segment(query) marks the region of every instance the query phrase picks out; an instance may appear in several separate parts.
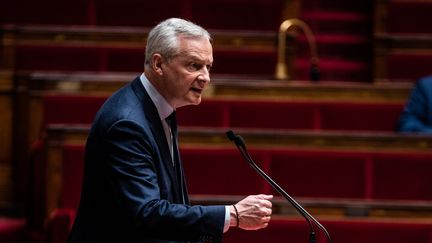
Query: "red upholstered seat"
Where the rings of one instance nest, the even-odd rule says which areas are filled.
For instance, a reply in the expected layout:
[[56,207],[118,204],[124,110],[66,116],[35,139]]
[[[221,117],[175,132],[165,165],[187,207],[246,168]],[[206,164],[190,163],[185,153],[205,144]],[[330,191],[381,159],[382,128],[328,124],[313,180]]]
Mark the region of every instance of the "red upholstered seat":
[[[143,42],[142,47],[130,47],[126,45],[121,47],[86,46],[80,45],[71,45],[53,44],[48,46],[35,44],[16,46],[15,66],[17,70],[74,71],[96,71],[129,72],[141,72],[144,70],[145,46]],[[218,49],[215,45],[214,56],[216,60],[211,73],[218,74],[227,74],[256,76],[267,78],[273,78],[275,70],[276,60],[276,50],[232,50],[226,51]]]
[[91,124],[97,112],[102,105],[105,101],[107,97],[99,96],[93,96],[71,95],[46,95],[42,97],[43,107],[43,121],[44,125],[60,123],[67,124]]
[[365,198],[366,192],[366,163],[368,154],[364,153],[328,151],[323,152],[317,151],[298,151],[283,150],[271,152],[271,158],[270,171],[275,181],[279,183],[291,196],[306,197],[337,198],[356,198],[361,199]]
[[30,45],[16,47],[16,53],[15,64],[17,70],[21,70],[70,71],[112,71],[135,72],[142,72],[144,63],[144,44],[142,48],[130,48],[126,46],[118,48],[109,48],[97,46],[83,46],[77,45],[73,46],[57,45],[53,45],[48,46]]
[[[342,242],[359,243],[381,243],[385,242],[400,243],[428,243],[432,242],[432,223],[417,223],[376,220],[322,220],[318,219],[328,231],[334,243]],[[308,227],[306,223],[303,219],[295,219],[274,217],[267,228],[256,231],[246,231],[231,228],[224,236],[224,242],[231,243],[237,242],[260,243],[264,242],[279,243],[293,242],[300,243],[309,243],[309,238]],[[315,229],[317,236],[317,242],[322,243],[327,242],[325,237],[320,230]]]
[[403,104],[399,104],[371,103],[372,104],[364,103],[356,103],[349,102],[345,103],[325,103],[321,104],[321,129],[326,130],[352,130],[359,131],[363,130],[382,131],[394,131],[395,126],[403,108]]
[[9,24],[37,24],[60,25],[84,25],[89,24],[89,0],[60,1],[52,0],[37,1],[15,0],[13,1],[2,1],[2,5],[0,9],[0,24],[8,23]]
[[[432,200],[430,190],[432,182],[428,173],[431,169],[432,154],[386,153],[351,152],[337,151],[264,149],[251,149],[251,154],[256,163],[291,195],[298,197],[376,199],[427,200]],[[190,194],[225,195],[244,195],[262,193],[272,193],[278,196],[262,178],[245,162],[236,148],[207,148],[183,147],[181,153]],[[63,146],[63,156],[61,186],[61,194],[59,200],[59,207],[77,209],[81,189],[84,155],[84,146],[76,145]]]
[[[32,45],[20,46],[16,48],[15,66],[17,70],[44,70],[48,71],[52,70],[63,71],[91,71],[134,72],[142,72],[144,69],[144,57],[145,46],[139,47],[131,47],[125,46],[116,48],[112,48],[97,46],[87,46],[77,45],[73,46],[59,45],[42,46],[37,44]],[[261,50],[257,51],[253,50],[232,50],[226,51],[220,50],[215,47],[214,56],[216,61],[211,73],[218,74],[227,74],[257,76],[271,79],[274,75],[276,62],[276,51]]]
[[195,126],[226,127],[229,125],[229,121],[228,112],[229,106],[228,102],[223,102],[223,101],[207,99],[203,98],[201,104],[197,106],[188,106],[179,108],[177,112],[178,122],[179,126]]
[[204,99],[201,105],[197,106],[181,108],[179,110],[179,124],[183,126],[212,126],[254,128],[281,129],[305,129],[322,130],[387,131],[393,131],[397,121],[403,108],[403,104],[383,103],[372,103],[334,102],[321,102],[274,101],[232,100],[218,100]]
[[85,150],[84,146],[76,145],[77,146],[69,145],[63,147],[62,175],[62,186],[60,198],[59,207],[64,208],[76,209],[78,208],[81,191],[81,187],[83,178],[84,158]]
[[432,154],[404,153],[378,153],[374,155],[373,182],[373,197],[379,199],[413,200],[432,200],[432,178],[430,174],[432,170]]
[[[228,100],[204,98],[200,105],[183,107],[178,110],[179,126],[214,127],[230,127],[276,129],[302,129],[317,130],[392,131],[398,119],[403,108],[403,104],[381,103],[325,102],[276,101]],[[47,95],[42,97],[44,110],[43,120],[44,124],[61,123],[69,124],[78,123],[90,124],[93,120],[96,113],[107,97],[97,96],[57,95]]]
[[67,242],[68,236],[73,224],[76,214],[76,210],[69,208],[58,208],[53,211],[50,216],[48,220],[47,227],[47,242],[52,243],[62,243]]
[[388,21],[387,26],[388,32],[393,33],[432,33],[432,29],[427,21],[422,21],[429,18],[432,11],[432,3],[429,1],[420,1],[388,1]]
[[[353,37],[369,33],[371,26],[365,21],[368,21],[368,17],[367,13],[369,12],[368,7],[364,6],[365,10],[360,10],[361,6],[354,7],[358,3],[353,4],[352,2],[348,3],[349,7],[353,7],[354,11],[341,10],[345,8],[340,4],[343,2],[336,2],[336,7],[331,10],[326,10],[322,8],[318,8],[311,6],[307,6],[307,3],[302,3],[303,8],[305,8],[300,14],[300,19],[304,20],[313,30],[318,31],[317,36],[317,41],[319,41],[319,35],[333,33],[339,34],[343,33],[344,35]],[[327,52],[320,44],[319,46],[320,53]],[[363,1],[359,4],[371,4]],[[338,34],[334,37],[340,36]]]
[[229,108],[230,126],[234,127],[255,128],[294,129],[315,129],[318,125],[318,115],[317,104],[312,102],[300,102],[256,101],[238,101],[234,102],[231,102]]
[[[144,71],[144,62],[145,54],[144,56],[145,49],[144,44],[142,47],[134,48],[124,48],[126,47],[121,48],[109,49],[106,52],[105,65],[103,71],[124,72],[136,72],[138,76],[138,74]],[[123,81],[129,81],[128,79]]]
[[400,243],[428,243],[432,242],[432,223],[420,223],[402,222],[398,220],[382,221],[367,220],[361,221],[362,220],[356,221],[355,220],[349,221],[336,221],[323,222],[332,236],[333,242],[339,242],[362,243],[366,242],[371,243],[381,243],[385,242]]
[[12,218],[0,217],[0,242],[11,243],[20,243],[24,242],[25,238],[25,220],[21,218]]
[[178,109],[179,124],[182,126],[205,126],[228,127],[258,128],[305,129],[316,129],[319,125],[317,104],[312,102],[289,102],[267,101],[260,101],[224,100],[219,100],[203,99],[202,103],[198,106],[190,106]]
[[308,0],[306,1],[302,1],[302,7],[303,11],[310,10],[323,10],[328,11],[343,10],[349,13],[361,10],[362,11],[370,11],[372,7],[372,2],[368,1],[356,1],[350,2],[344,1],[322,0]]
[[100,48],[87,48],[80,46],[73,47],[57,46],[53,45],[49,46],[20,46],[16,48],[15,66],[17,70],[45,70],[43,71],[51,70],[72,71],[76,70],[85,71],[100,71],[105,69],[103,58],[104,54],[104,50]]
[[27,213],[27,225],[32,228],[36,228],[40,229],[43,224],[45,215],[45,210],[44,210],[46,202],[45,197],[40,195],[45,195],[45,185],[46,179],[45,180],[46,173],[45,172],[46,165],[45,144],[41,141],[37,141],[32,144],[30,155],[29,171],[32,171],[29,175],[29,179],[30,183],[28,199],[32,202],[28,208]]
[[[61,171],[56,171],[61,188],[59,197],[57,199],[57,208],[74,210],[77,209],[80,197],[83,174],[84,154],[84,146],[78,145],[66,145],[62,147],[62,158],[60,167]],[[28,210],[28,226],[33,229],[41,230],[46,220],[46,214],[50,214],[52,212],[46,212],[46,204],[47,202],[45,196],[47,192],[46,189],[46,176],[47,159],[44,153],[45,150],[43,142],[37,142],[32,149],[32,162],[31,167],[33,171],[31,175],[31,187],[30,192],[31,206]]]
[[[352,199],[386,199],[409,200],[432,200],[430,189],[432,185],[432,180],[428,174],[431,169],[429,163],[432,159],[432,154],[369,152],[326,151],[316,150],[252,149],[251,154],[258,165],[291,195],[297,197],[335,198]],[[181,150],[190,192],[192,194],[212,194],[243,195],[260,192],[272,193],[278,195],[243,159],[235,148],[230,149],[220,148],[198,148],[186,147]],[[232,178],[236,178],[234,184]]]
[[[291,195],[303,197],[316,197],[372,199],[395,199],[432,200],[430,190],[431,186],[430,171],[431,154],[378,153],[331,151],[299,151],[267,149],[251,149],[252,156],[259,166],[270,175]],[[242,158],[236,148],[201,148],[183,147],[181,153],[190,194],[225,195],[244,195],[260,193],[270,193],[278,196],[269,186]],[[383,242],[387,239],[402,243],[408,242],[431,243],[432,224],[418,224],[364,221],[324,221],[335,242],[349,242],[358,243],[367,241],[373,243]],[[49,225],[53,231],[51,237],[62,238],[74,217],[73,210],[78,204],[81,182],[84,146],[63,146],[62,185],[60,200],[61,209],[70,208],[67,212],[53,214]],[[232,229],[225,235],[225,242],[261,242],[265,240],[276,243],[289,241],[306,243],[308,238],[307,225],[301,220],[291,220],[275,218],[266,230],[249,232]]]
[[[320,73],[320,80],[325,81],[344,81],[363,82],[367,82],[370,80],[370,76],[368,73],[368,64],[359,60],[345,60],[338,58],[320,58],[319,69]],[[311,80],[310,75],[311,69],[311,65],[310,58],[298,58],[295,62],[295,69],[296,79],[303,80]]]
[[[279,11],[284,8],[284,1],[280,0],[237,0],[233,1],[229,0],[218,0],[208,1],[190,0],[190,14],[192,20],[209,29],[232,29],[265,30],[277,30],[282,19],[282,11]],[[260,21],[256,21],[258,17]]]
[[269,79],[272,79],[274,76],[277,56],[276,49],[270,50],[255,50],[251,49],[247,50],[238,50],[234,49],[226,50],[221,50],[217,48],[217,45],[215,45],[214,56],[215,61],[212,68],[212,73],[217,74],[227,74],[242,75],[257,76]]
[[[243,159],[236,149],[211,149],[189,148],[182,148],[181,154],[189,190],[189,194],[230,195],[243,195],[256,194],[268,192],[268,187],[266,183]],[[263,153],[255,151],[254,154],[257,164],[264,167],[268,166],[268,161],[266,161]]]
[[265,242],[274,243],[284,243],[288,242],[305,243],[309,242],[308,238],[309,234],[308,226],[306,224],[303,220],[294,219],[288,219],[274,218],[271,222],[267,228],[256,231],[247,231],[241,230],[234,228],[230,228],[228,232],[224,236],[223,243],[236,243],[240,242],[255,243],[261,243]]
[[177,16],[180,17],[184,9],[183,5],[183,1],[174,0],[154,1],[126,0],[119,1],[113,0],[106,0],[102,1],[95,1],[95,24],[99,25],[118,26],[139,26],[152,27],[164,19]]
[[425,51],[419,52],[411,51],[413,52],[397,53],[390,53],[388,57],[387,56],[388,62],[388,78],[395,80],[401,79],[400,80],[414,81],[426,75],[430,75],[431,71],[430,67],[429,67],[432,62],[432,53]]

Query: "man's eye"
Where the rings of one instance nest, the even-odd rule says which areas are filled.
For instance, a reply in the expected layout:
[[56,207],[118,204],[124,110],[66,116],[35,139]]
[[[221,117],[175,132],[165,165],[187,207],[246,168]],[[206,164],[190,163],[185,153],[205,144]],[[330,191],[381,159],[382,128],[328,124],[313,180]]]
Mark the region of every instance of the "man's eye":
[[200,69],[206,68],[208,72],[209,70],[210,72],[210,70],[212,66],[212,65],[209,64],[207,65],[196,63],[192,63],[189,65],[189,69],[195,71],[202,70]]
[[201,65],[196,63],[193,63],[190,65],[191,69],[195,70],[199,70],[201,67]]

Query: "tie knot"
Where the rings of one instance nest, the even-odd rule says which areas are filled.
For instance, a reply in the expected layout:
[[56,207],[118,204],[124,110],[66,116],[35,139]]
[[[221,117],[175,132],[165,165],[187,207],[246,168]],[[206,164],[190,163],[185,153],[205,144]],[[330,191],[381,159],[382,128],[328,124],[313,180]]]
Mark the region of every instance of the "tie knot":
[[174,125],[176,122],[176,113],[174,110],[169,116],[165,118],[165,119],[170,126]]
[[165,117],[165,121],[166,121],[171,124],[176,121],[176,115],[174,110],[169,116],[168,115],[166,119]]

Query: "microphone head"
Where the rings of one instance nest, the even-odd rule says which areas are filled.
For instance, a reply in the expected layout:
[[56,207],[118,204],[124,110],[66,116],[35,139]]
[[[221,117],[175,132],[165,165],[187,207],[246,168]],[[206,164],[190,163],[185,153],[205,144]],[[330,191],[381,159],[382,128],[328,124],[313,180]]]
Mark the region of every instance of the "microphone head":
[[236,137],[235,133],[231,130],[230,130],[226,132],[226,134],[229,140],[233,141],[237,138]]
[[226,134],[229,140],[234,141],[237,146],[245,146],[245,144],[244,140],[241,136],[237,135],[231,130],[229,130]]
[[240,135],[236,135],[236,140],[235,142],[237,145],[245,147],[245,143],[246,144],[244,139]]

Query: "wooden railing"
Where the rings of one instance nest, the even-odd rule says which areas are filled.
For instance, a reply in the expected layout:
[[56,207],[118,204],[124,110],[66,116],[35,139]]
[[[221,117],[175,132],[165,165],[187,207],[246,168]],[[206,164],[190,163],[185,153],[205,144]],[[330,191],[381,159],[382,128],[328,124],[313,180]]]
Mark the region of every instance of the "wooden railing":
[[[277,154],[284,151],[295,154],[324,153],[349,154],[353,153],[353,157],[374,154],[390,155],[395,154],[407,158],[412,154],[432,157],[430,150],[432,143],[432,138],[425,136],[409,136],[394,134],[355,134],[319,132],[312,133],[290,132],[275,132],[252,129],[243,129],[235,132],[242,135],[246,142],[249,149],[253,150],[259,164],[268,162],[259,160],[268,157],[259,155],[266,151]],[[44,155],[45,161],[32,161],[45,166],[36,171],[40,175],[44,175],[44,190],[45,194],[43,210],[47,215],[55,208],[64,207],[64,194],[75,193],[75,197],[79,197],[79,191],[73,190],[63,192],[63,183],[74,183],[74,188],[80,188],[81,176],[75,177],[74,182],[65,182],[63,176],[66,148],[79,148],[78,156],[75,151],[73,158],[81,160],[83,155],[84,147],[90,125],[70,125],[54,124],[47,127],[46,134],[41,151]],[[327,216],[343,216],[350,217],[354,216],[395,217],[401,216],[419,218],[427,218],[432,216],[432,204],[428,200],[412,198],[403,196],[397,200],[375,198],[374,193],[368,191],[372,185],[365,185],[366,190],[362,196],[357,198],[306,197],[299,197],[300,202],[316,214]],[[187,159],[193,159],[187,156],[194,155],[193,151],[233,151],[233,156],[237,152],[233,144],[226,138],[224,130],[220,129],[206,130],[181,128],[179,137],[180,141],[180,147]],[[241,198],[242,194],[237,195],[229,194],[215,195],[211,194],[192,194],[192,201],[197,204],[220,204],[231,203]],[[288,203],[280,198],[275,198],[275,214],[296,214]],[[82,173],[83,161],[69,161],[68,173]],[[194,161],[184,161],[187,171],[192,178],[195,174],[190,169],[188,163],[197,164],[205,163],[209,158],[200,155],[200,162]],[[245,177],[250,172],[247,163],[239,159],[236,166],[244,169]],[[245,186],[252,187],[255,183],[249,184],[245,178]],[[365,165],[370,170],[376,170],[375,166]],[[373,174],[375,172],[357,171],[359,173]],[[427,178],[422,177],[420,181],[427,184]],[[190,185],[192,192],[198,185]],[[367,183],[379,183],[378,181],[372,182],[367,182],[368,178],[364,178]],[[304,195],[309,195],[307,191],[302,191]],[[73,204],[78,202],[78,198],[75,198]],[[66,203],[67,207],[71,205],[70,201]],[[393,164],[394,169],[399,165]],[[193,184],[195,179],[188,182]],[[310,192],[312,196],[317,192]],[[333,171],[337,168],[328,168]],[[200,173],[206,173],[200,169]],[[264,190],[268,193],[274,192]],[[206,189],[211,190],[212,186]],[[304,176],[308,176],[306,171]],[[353,161],[344,161],[348,163]],[[286,163],[290,163],[289,159]]]

